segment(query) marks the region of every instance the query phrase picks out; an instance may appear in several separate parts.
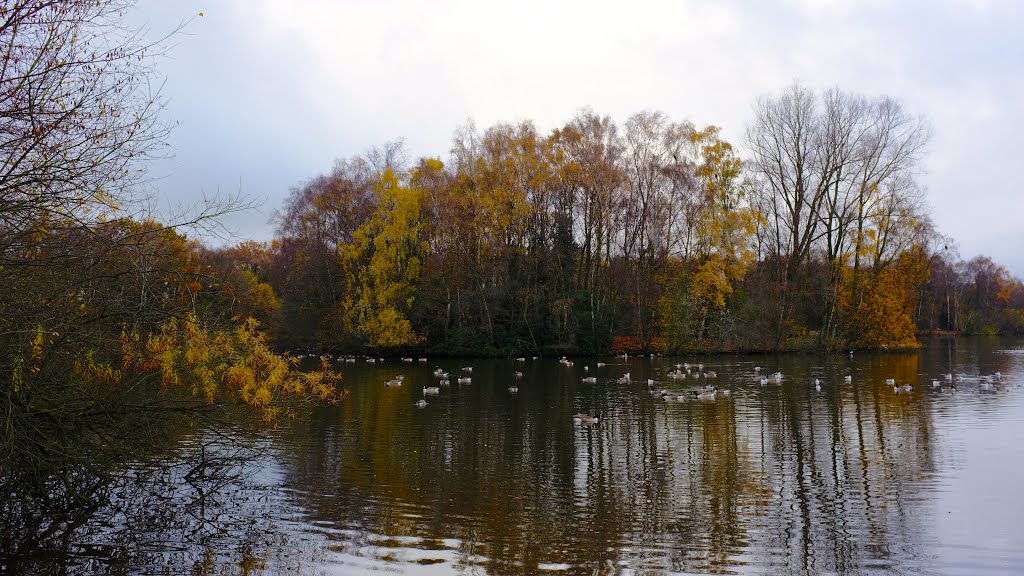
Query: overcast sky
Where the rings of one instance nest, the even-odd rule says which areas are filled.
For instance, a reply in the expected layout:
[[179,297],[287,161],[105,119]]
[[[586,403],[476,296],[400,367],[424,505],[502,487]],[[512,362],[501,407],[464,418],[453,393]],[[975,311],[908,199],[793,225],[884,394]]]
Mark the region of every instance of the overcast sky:
[[545,133],[587,106],[620,122],[640,109],[660,109],[674,119],[722,126],[725,137],[739,145],[756,97],[777,94],[795,79],[813,88],[839,87],[849,91],[897,97],[909,111],[926,115],[935,129],[924,180],[933,217],[940,231],[957,239],[963,258],[985,253],[1024,277],[1024,194],[1019,173],[1024,118],[1024,2],[1017,0],[865,0],[541,1],[269,0],[141,1],[134,16],[158,34],[201,12],[159,68],[166,75],[167,119],[181,123],[170,137],[176,156],[155,166],[161,195],[169,201],[189,201],[216,192],[241,192],[263,200],[260,208],[230,219],[238,238],[271,239],[270,216],[294,186],[331,168],[335,161],[401,136],[412,154],[447,157],[454,129],[471,117],[481,129],[497,122],[530,119]]

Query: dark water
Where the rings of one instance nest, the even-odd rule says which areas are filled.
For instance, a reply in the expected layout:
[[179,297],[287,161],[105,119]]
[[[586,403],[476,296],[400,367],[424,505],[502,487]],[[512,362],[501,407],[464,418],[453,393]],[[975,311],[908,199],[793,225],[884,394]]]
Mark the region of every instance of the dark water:
[[[341,404],[256,439],[223,425],[190,436],[161,461],[163,473],[130,483],[59,542],[37,553],[23,545],[24,567],[74,573],[301,574],[667,574],[690,573],[781,574],[1016,574],[1024,572],[1024,496],[1021,491],[1024,451],[1024,345],[1017,340],[934,340],[919,354],[758,357],[753,356],[577,359],[571,368],[552,359],[403,362],[340,364],[352,394]],[[732,392],[728,398],[666,402],[648,392],[647,378],[683,393],[697,385],[692,378],[674,381],[665,376],[677,362],[703,362],[719,376],[713,383]],[[452,384],[417,409],[423,386],[436,386],[435,366],[451,371]],[[753,368],[784,373],[783,385],[761,387]],[[932,388],[931,380],[951,371],[957,387]],[[914,384],[913,392],[895,395],[884,379]],[[576,412],[599,416],[596,426],[573,423]],[[463,366],[473,366],[471,385],[454,383]],[[406,377],[400,388],[382,386],[398,373]],[[1002,379],[988,383],[978,377],[998,371]],[[596,385],[580,382],[586,374],[598,377]],[[633,382],[615,382],[627,370]]]

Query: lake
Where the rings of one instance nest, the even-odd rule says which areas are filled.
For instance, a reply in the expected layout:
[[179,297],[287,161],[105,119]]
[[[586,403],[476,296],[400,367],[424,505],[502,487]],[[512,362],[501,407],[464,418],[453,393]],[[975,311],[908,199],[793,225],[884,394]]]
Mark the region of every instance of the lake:
[[[45,538],[8,545],[9,566],[30,572],[194,574],[768,574],[1009,574],[1024,571],[1024,497],[1019,487],[1024,455],[1024,343],[1017,339],[932,339],[920,353],[894,354],[573,358],[572,367],[550,358],[489,360],[431,359],[427,362],[339,363],[350,394],[344,401],[258,435],[228,423],[205,423],[157,459],[135,465],[92,513]],[[670,379],[668,373],[681,363],[703,364],[717,379]],[[451,373],[451,383],[418,408],[424,386],[437,386],[436,366]],[[689,391],[710,382],[730,394],[700,401]],[[648,379],[683,398],[667,400],[649,390]],[[761,385],[760,376],[782,371],[782,384]],[[596,424],[574,422],[576,413],[596,416]],[[914,390],[896,394],[886,378]],[[383,384],[398,375],[404,376],[401,387]]]

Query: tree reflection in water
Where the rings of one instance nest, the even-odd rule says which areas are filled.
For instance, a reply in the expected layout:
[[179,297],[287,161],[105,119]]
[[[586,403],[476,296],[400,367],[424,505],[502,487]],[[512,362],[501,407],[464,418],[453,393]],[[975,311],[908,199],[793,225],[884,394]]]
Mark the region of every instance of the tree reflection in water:
[[[598,384],[581,384],[579,371],[547,359],[527,364],[516,396],[506,393],[514,374],[512,361],[477,361],[472,385],[446,389],[421,411],[412,407],[422,386],[432,383],[432,365],[403,367],[406,385],[398,389],[379,386],[396,368],[377,365],[346,366],[351,395],[341,405],[321,410],[257,441],[228,428],[185,438],[169,456],[137,468],[103,493],[106,499],[57,525],[43,516],[9,516],[2,553],[9,571],[41,571],[65,564],[71,573],[171,571],[216,574],[300,572],[358,573],[379,569],[414,574],[592,574],[688,572],[806,574],[933,570],[940,539],[933,528],[937,512],[932,502],[959,463],[941,432],[970,421],[1013,426],[1001,413],[1020,405],[1014,387],[1024,376],[1018,356],[995,353],[996,347],[983,343],[959,348],[936,346],[918,354],[811,357],[727,357],[706,359],[733,394],[712,402],[665,402],[647,392],[647,377],[681,390],[695,385],[663,378],[677,360],[640,358],[598,372]],[[930,388],[930,379],[945,372],[987,373],[1002,371],[1005,379],[990,394],[967,382],[957,393]],[[760,386],[752,368],[758,364],[787,374],[782,386]],[[918,385],[913,394],[894,394],[885,378]],[[597,426],[574,425],[571,415],[582,412],[601,416]],[[615,378],[628,369],[635,383],[617,384]],[[457,371],[453,360],[440,366]]]
[[0,514],[0,572],[13,574],[60,573],[81,574],[164,573],[215,574],[307,572],[301,568],[316,560],[323,540],[295,527],[295,512],[279,490],[280,471],[267,453],[272,440],[254,440],[252,433],[227,427],[216,430],[205,430],[182,438],[171,452],[113,473],[107,483],[95,485],[82,503],[69,496],[45,502],[34,499],[6,498]]

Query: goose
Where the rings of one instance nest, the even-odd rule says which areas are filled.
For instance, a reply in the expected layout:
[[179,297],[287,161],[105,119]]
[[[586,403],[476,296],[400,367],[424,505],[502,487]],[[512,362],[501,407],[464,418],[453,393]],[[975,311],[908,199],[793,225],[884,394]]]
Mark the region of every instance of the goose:
[[762,377],[759,382],[760,384],[760,386],[767,386],[768,384],[768,378],[766,378]]
[[703,371],[704,367],[703,363],[699,363],[697,366],[698,371],[701,372]]
[[979,384],[979,386],[980,390],[985,391],[991,391],[993,390],[993,386],[991,382],[989,381],[984,381]]
[[374,363],[377,361],[373,358],[367,358],[366,361],[368,363]]
[[435,367],[434,371],[433,372],[434,376],[438,377],[442,377],[443,373],[443,370],[439,367]]
[[516,394],[518,391],[518,387],[514,385],[508,388],[508,391],[513,394]]
[[440,392],[440,387],[423,387],[423,394],[426,395],[438,395]]
[[675,368],[678,370],[682,369],[683,364],[675,364]]
[[994,379],[999,380],[1001,379],[1001,372],[997,371],[992,374]]
[[445,379],[440,380],[439,385],[445,387],[450,386],[450,379],[449,381],[446,377]]
[[408,363],[412,363],[413,362],[413,358],[409,357],[411,358],[402,358],[402,362]]
[[599,368],[605,367],[606,365],[607,364],[603,362],[599,362],[595,365]]
[[814,382],[816,391],[819,392],[821,391],[821,387],[820,380],[816,378]]
[[715,391],[717,395],[725,397],[730,397],[731,395],[731,390],[729,389],[716,389]]
[[625,384],[630,382],[630,373],[628,372],[621,377],[616,381],[620,384]]
[[471,384],[473,380],[469,377],[459,377],[456,381],[460,384]]
[[463,367],[462,370],[463,372],[472,373],[473,369],[472,367]]
[[894,393],[898,394],[901,393],[907,393],[912,392],[913,388],[912,384],[907,384],[900,386],[894,385],[893,387]]
[[885,384],[888,385],[895,385],[895,380],[892,378],[888,378],[885,380]]
[[584,370],[585,372],[589,372],[589,366],[584,366]]
[[716,399],[717,395],[715,390],[709,390],[697,393],[697,399],[704,401],[712,401]]
[[597,381],[596,377],[584,377],[586,378],[582,378],[582,382],[585,383],[596,383]]
[[421,363],[425,363],[427,362],[427,358],[422,358],[422,357],[417,360]]
[[590,425],[597,424],[600,419],[596,416],[592,416],[584,414],[575,414],[573,417],[573,422],[579,424],[586,425]]
[[536,360],[540,357],[536,356],[532,356],[532,360]]
[[705,378],[713,379],[717,378],[717,372],[708,370],[705,374]]
[[849,383],[853,382],[852,381],[852,375],[847,375],[845,376],[844,377],[844,382]]
[[514,359],[517,362],[525,362],[527,358],[523,357],[519,357]]
[[647,384],[649,387],[653,387],[654,386],[656,382],[652,379],[648,379],[647,382]]
[[393,380],[388,380],[383,383],[387,387],[399,387],[402,385],[402,381],[397,379],[391,379]]
[[514,378],[517,379],[522,379],[523,377],[523,373],[518,371],[514,372]]
[[755,373],[759,373],[761,369],[761,367],[759,366],[755,366],[754,369]]
[[953,378],[951,373],[945,373],[947,374],[943,374],[944,380],[948,382],[950,382],[954,379]]
[[425,399],[419,399],[414,405],[418,408],[424,408],[428,405]]

